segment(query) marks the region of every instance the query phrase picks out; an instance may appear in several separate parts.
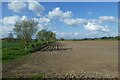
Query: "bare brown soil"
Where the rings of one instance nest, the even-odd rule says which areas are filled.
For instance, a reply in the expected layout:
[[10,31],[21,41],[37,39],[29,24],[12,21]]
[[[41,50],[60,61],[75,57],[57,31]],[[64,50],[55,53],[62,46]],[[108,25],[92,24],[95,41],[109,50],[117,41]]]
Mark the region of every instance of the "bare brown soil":
[[100,77],[111,78],[118,77],[118,42],[116,41],[61,41],[63,42],[58,42],[59,44],[64,45],[65,48],[69,48],[66,50],[57,50],[49,51],[51,50],[43,51],[39,51],[28,55],[24,57],[19,60],[14,60],[14,61],[9,63],[3,64],[3,77],[32,77],[33,75],[44,74],[44,77],[83,77],[89,77],[102,78]]

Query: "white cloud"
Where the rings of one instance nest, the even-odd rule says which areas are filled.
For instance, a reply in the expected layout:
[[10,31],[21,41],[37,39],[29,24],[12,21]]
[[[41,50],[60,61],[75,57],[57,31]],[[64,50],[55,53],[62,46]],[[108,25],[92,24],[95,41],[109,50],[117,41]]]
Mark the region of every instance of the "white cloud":
[[116,18],[112,16],[100,16],[99,19],[100,22],[115,22],[116,20]]
[[99,25],[97,25],[93,23],[88,22],[85,26],[84,24],[85,29],[91,31],[95,31],[99,29]]
[[41,29],[45,29],[50,27],[48,26],[52,23],[50,23],[50,19],[46,17],[41,17],[43,18],[33,18],[34,21],[38,22],[38,31],[40,31]]
[[100,32],[98,31],[108,32],[109,30],[107,26],[102,26],[98,24],[88,22],[85,26],[84,24],[84,28],[89,31],[97,31]]
[[48,17],[51,18],[60,17],[62,14],[62,12],[59,7],[57,7],[48,13]]
[[24,20],[28,20],[27,16],[22,16],[21,21]]
[[62,13],[61,18],[66,19],[67,18],[71,18],[73,15],[71,11],[67,11],[67,12]]
[[11,32],[13,32],[14,25],[15,23],[23,20],[27,20],[27,17],[25,16],[19,17],[21,16],[14,15],[13,16],[9,16],[5,17],[0,21],[2,24],[1,28],[2,26],[2,35],[3,37],[7,37],[7,35]]
[[101,16],[97,19],[89,19],[81,18],[77,18],[73,19],[75,18],[71,18],[61,19],[61,21],[62,21],[66,24],[70,26],[78,26],[82,24],[83,25],[84,25],[89,22],[93,24],[97,24],[102,25],[103,22],[116,22],[117,21],[115,17],[111,16]]
[[104,26],[101,26],[101,30],[104,32],[109,32],[109,30],[108,25]]
[[39,19],[39,22],[44,23],[49,23],[50,21],[50,19],[45,17],[43,17]]
[[9,33],[11,33],[14,27],[15,26],[12,26],[8,25],[10,26],[4,25],[2,27],[2,37],[7,37]]
[[75,32],[74,35],[79,35],[81,33]]
[[46,25],[47,24],[51,24],[50,21],[50,19],[45,17],[41,17],[43,18],[34,18],[32,19],[36,22],[38,22],[38,24]]
[[36,18],[31,19],[35,21],[35,22],[39,22],[39,20],[40,19]]
[[16,15],[12,16],[9,16],[5,17],[2,19],[2,23],[5,25],[13,25],[18,21],[20,20],[20,17]]
[[[23,10],[27,7],[29,7],[27,8],[37,14],[37,16],[40,16],[41,14],[45,9],[39,2],[35,1],[31,1],[26,3],[27,2],[21,2],[15,1],[17,2],[10,2],[8,5],[8,9],[12,10],[17,13],[21,12]],[[27,5],[27,3],[28,3],[28,4]]]
[[25,7],[28,5],[24,2],[10,2],[8,5],[8,9],[10,9],[17,13],[21,12],[24,8],[25,10]]
[[36,16],[40,16],[41,14],[45,9],[39,2],[35,1],[33,2],[29,2],[28,7],[28,9],[32,11],[38,15]]
[[38,22],[38,27],[37,32],[41,30],[46,28],[48,26],[44,25],[46,24],[45,19],[43,23],[41,19],[43,18],[33,18],[34,21]]
[[82,34],[79,32],[61,32],[53,31],[57,34],[63,36],[76,36]]
[[63,19],[63,22],[70,26],[77,26],[81,24],[84,24],[86,22],[85,19],[77,18],[75,19]]
[[[8,32],[12,32],[14,27],[14,24],[17,22],[24,20],[28,20],[27,16],[22,16],[22,17],[15,15],[11,16],[9,16],[5,17],[1,20],[0,21],[3,25],[2,26],[2,36],[3,34],[5,38],[8,34]],[[48,27],[49,24],[50,26],[50,19],[45,17],[41,17],[43,18],[33,18],[37,23],[38,21],[38,31],[42,29],[44,29]]]
[[43,29],[45,29],[45,26],[41,24],[38,24],[38,31],[37,32]]
[[59,38],[80,38],[81,35],[83,35],[79,32],[61,32],[53,31],[56,33],[56,37]]
[[62,11],[61,9],[60,11],[60,7],[56,7],[56,8],[49,12],[48,15],[49,18],[57,18],[55,17],[66,19],[67,18],[71,18],[73,14],[72,13],[71,11],[63,12]]
[[3,25],[13,25],[17,22],[24,20],[27,20],[27,16],[22,16],[22,17],[15,15],[11,16],[8,16],[3,18],[1,21]]

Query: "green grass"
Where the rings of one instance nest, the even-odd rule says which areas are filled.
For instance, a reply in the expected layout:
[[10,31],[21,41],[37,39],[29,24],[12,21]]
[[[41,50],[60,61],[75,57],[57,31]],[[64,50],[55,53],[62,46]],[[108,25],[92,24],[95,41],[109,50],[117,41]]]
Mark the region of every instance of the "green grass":
[[[19,42],[13,41],[15,42],[12,42],[2,41],[2,61],[3,63],[11,61],[12,59],[16,59],[17,58],[25,55],[36,51],[37,50],[29,46],[27,50],[24,49],[24,45],[23,45]],[[33,42],[32,41],[32,43],[33,43]]]
[[45,74],[35,74],[31,77],[35,79],[37,78],[38,79],[42,79],[44,75]]
[[[43,45],[48,43],[45,41],[37,41],[39,42],[34,41],[30,42],[30,43],[27,50],[24,49],[24,45],[20,43],[22,42],[18,41],[15,41],[9,42],[5,40],[2,40],[2,62],[5,63],[17,58],[24,56],[24,55],[38,51],[42,46]],[[32,47],[33,44],[35,47]]]
[[13,46],[20,46],[21,44],[20,43],[16,41],[17,42],[8,42],[3,40],[2,43],[2,48],[5,48]]

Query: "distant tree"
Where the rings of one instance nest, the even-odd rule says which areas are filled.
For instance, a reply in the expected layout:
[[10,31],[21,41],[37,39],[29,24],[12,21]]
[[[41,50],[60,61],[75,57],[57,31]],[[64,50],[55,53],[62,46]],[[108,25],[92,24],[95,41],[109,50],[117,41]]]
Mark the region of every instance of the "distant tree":
[[120,40],[120,36],[117,36],[116,39],[119,40]]
[[37,36],[37,39],[42,41],[51,42],[56,41],[56,37],[55,33],[54,33],[50,31],[48,31],[44,29],[42,29],[42,30],[38,32],[36,36]]
[[39,40],[37,38],[33,41],[37,42]]
[[9,33],[8,37],[11,38],[13,38],[13,34],[11,33]]
[[24,43],[25,49],[26,50],[29,43],[32,39],[32,36],[36,33],[37,29],[38,22],[36,22],[33,20],[24,20],[20,22],[16,22],[16,24],[14,26],[14,30],[17,36],[17,39],[19,39]]
[[60,38],[61,42],[62,41],[66,40],[64,38]]
[[107,39],[107,37],[103,37],[100,39]]
[[88,38],[84,38],[83,40],[90,40]]
[[56,41],[56,37],[55,33],[54,33],[50,31],[47,32],[47,37],[46,37],[49,42],[53,42]]
[[73,39],[73,41],[77,41],[77,39]]
[[5,39],[9,42],[10,42],[14,40],[13,34],[11,33],[9,33],[7,38]]
[[36,34],[38,35],[36,35],[38,40],[44,41],[46,39],[46,35],[47,31],[44,29],[43,29]]

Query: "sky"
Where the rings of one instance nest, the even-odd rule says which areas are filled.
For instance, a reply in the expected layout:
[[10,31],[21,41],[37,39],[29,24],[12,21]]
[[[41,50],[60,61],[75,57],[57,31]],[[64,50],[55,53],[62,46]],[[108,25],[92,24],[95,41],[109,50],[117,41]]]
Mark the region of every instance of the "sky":
[[44,29],[52,31],[55,33],[57,38],[75,39],[88,38],[92,38],[110,36],[117,36],[118,34],[118,3],[116,2],[40,2],[34,1],[32,2],[2,2],[2,18],[0,19],[0,23],[2,23],[2,30],[0,34],[2,34],[0,37],[1,38],[7,37],[9,33],[14,33],[13,31],[14,25],[17,21],[28,20],[32,19],[38,22],[38,30],[37,32],[41,30],[42,29]]

